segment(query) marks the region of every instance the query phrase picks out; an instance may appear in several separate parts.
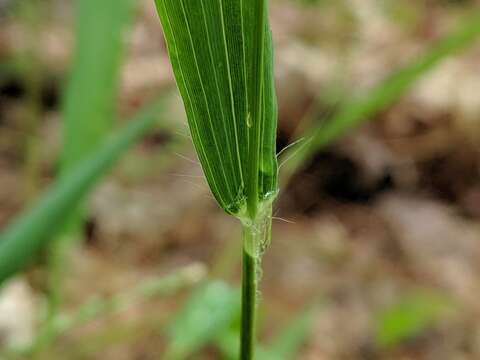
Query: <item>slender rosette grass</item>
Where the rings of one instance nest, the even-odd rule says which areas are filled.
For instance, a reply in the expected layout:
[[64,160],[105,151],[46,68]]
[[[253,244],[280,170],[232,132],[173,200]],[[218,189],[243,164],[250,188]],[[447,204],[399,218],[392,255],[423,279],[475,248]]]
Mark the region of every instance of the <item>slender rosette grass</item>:
[[271,218],[271,205],[277,193],[277,164],[275,146],[277,107],[273,79],[273,62],[271,34],[269,28],[266,0],[156,0],[157,6],[177,84],[183,100],[193,141],[205,175],[211,190],[219,204],[226,212],[239,218],[243,224],[244,238],[243,290],[241,356],[244,360],[252,358],[254,346],[255,299],[259,258],[270,238]]

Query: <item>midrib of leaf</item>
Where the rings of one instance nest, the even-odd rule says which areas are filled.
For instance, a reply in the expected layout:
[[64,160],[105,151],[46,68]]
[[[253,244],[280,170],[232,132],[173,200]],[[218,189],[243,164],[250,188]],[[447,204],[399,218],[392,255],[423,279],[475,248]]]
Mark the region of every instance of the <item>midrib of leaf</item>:
[[[240,0],[240,9],[241,27],[242,45],[242,49],[243,69],[242,67],[244,77],[244,81],[245,99],[249,99],[248,92],[248,79],[247,74],[248,74],[246,66],[247,62],[246,63],[245,35],[245,31],[244,10],[243,12],[244,4],[244,0]],[[248,102],[246,102],[246,107],[245,112],[246,116],[245,120],[247,123],[248,119]],[[248,146],[248,140],[247,138],[247,148]]]
[[[244,186],[243,169],[241,165],[240,145],[239,143],[237,127],[237,118],[234,103],[234,96],[232,82],[232,74],[231,76],[228,48],[226,37],[225,23],[223,6],[222,5],[222,0],[218,0],[220,8],[220,10],[222,29],[223,45],[225,49],[225,56],[227,67],[229,88],[232,114],[234,125],[235,143],[241,183],[242,189]],[[244,41],[242,41],[243,69],[245,80],[245,99],[248,99],[248,95],[246,83],[247,79],[245,55]],[[242,39],[244,39],[243,28],[243,1],[241,1],[240,8],[241,13],[242,33]],[[202,6],[203,9],[203,0],[201,0]],[[245,112],[248,114],[248,107]]]
[[248,150],[249,154],[248,159],[247,198],[247,207],[249,215],[252,219],[256,219],[259,196],[259,186],[258,182],[259,176],[259,166],[260,148],[263,122],[262,121],[263,114],[262,107],[263,91],[265,31],[266,4],[265,0],[257,0],[254,12],[255,25],[253,31],[254,36],[253,43],[253,49],[252,66],[253,72],[248,88],[251,95],[248,99],[252,113],[252,122],[248,132]]

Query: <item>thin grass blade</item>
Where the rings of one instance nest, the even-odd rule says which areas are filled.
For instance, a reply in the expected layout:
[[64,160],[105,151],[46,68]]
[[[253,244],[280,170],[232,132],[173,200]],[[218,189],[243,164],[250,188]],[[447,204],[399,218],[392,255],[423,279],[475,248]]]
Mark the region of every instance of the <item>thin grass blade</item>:
[[176,360],[188,358],[190,356],[221,334],[227,331],[239,308],[238,298],[239,292],[222,281],[210,281],[201,285],[190,295],[185,304],[175,316],[171,324],[168,329],[168,335],[171,340],[164,358],[171,360]]
[[89,156],[56,181],[40,198],[33,207],[29,209],[13,221],[3,232],[0,236],[0,285],[8,278],[24,267],[36,253],[50,241],[61,228],[66,219],[74,212],[79,204],[99,180],[115,162],[128,147],[152,126],[163,106],[163,102],[159,102],[147,108],[134,118],[123,128],[114,133]]
[[297,147],[286,153],[284,158],[288,159],[282,168],[282,182],[287,183],[289,178],[294,174],[297,169],[310,160],[315,153],[349,131],[372,119],[372,115],[384,109],[396,101],[414,86],[426,73],[434,68],[441,62],[461,50],[473,45],[480,35],[480,13],[478,11],[461,20],[456,30],[440,40],[422,54],[400,69],[396,71],[362,97],[350,101],[345,104],[336,116],[316,127],[308,129],[305,137],[308,139]]
[[294,359],[301,346],[303,345],[311,331],[312,325],[318,312],[319,307],[318,300],[316,300],[310,304],[292,319],[284,330],[273,339],[273,340],[266,348],[270,354],[273,354],[272,358],[281,359]]
[[77,24],[74,57],[71,73],[64,99],[63,109],[64,127],[64,138],[63,151],[61,157],[61,171],[66,172],[94,150],[95,148],[112,129],[114,124],[116,100],[120,79],[119,75],[125,49],[125,36],[133,16],[135,0],[76,0]]
[[[96,146],[113,130],[116,106],[116,98],[119,86],[120,72],[126,45],[126,34],[133,16],[135,0],[76,0],[76,38],[72,69],[64,99],[63,110],[63,130],[64,140],[60,164],[60,174],[65,174],[95,150]],[[49,270],[48,279],[49,286],[48,313],[45,327],[49,327],[49,321],[58,310],[62,302],[63,284],[66,262],[66,255],[71,245],[71,241],[79,238],[84,209],[80,206],[77,211],[73,212],[55,242],[52,242],[47,265]]]

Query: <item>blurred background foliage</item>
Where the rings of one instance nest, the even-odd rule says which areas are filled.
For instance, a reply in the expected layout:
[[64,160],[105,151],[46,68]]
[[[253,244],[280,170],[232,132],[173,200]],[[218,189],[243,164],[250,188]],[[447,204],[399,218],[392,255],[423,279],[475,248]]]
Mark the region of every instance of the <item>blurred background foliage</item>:
[[[259,359],[480,359],[479,293],[480,227],[480,71],[480,3],[475,0],[275,0],[270,2],[275,48],[276,79],[280,110],[277,147],[282,153],[281,194],[275,208],[273,242],[264,259],[261,293]],[[0,0],[0,359],[236,359],[238,348],[240,242],[238,224],[221,213],[209,194],[191,144],[180,99],[176,91],[153,1],[109,0]]]

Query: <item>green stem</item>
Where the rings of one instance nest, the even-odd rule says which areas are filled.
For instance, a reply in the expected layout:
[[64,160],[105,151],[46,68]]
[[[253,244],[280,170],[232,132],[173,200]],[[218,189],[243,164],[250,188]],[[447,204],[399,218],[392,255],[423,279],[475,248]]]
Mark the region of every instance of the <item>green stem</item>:
[[254,231],[251,226],[244,226],[243,229],[243,250],[242,273],[242,303],[241,326],[240,349],[240,360],[250,360],[254,358],[255,346],[255,333],[256,311],[257,276],[257,261],[248,249],[253,242],[255,235]]
[[47,267],[48,271],[47,288],[48,293],[47,298],[45,319],[41,325],[35,342],[29,350],[32,358],[41,357],[41,352],[48,347],[55,336],[55,324],[63,303],[64,281],[68,253],[68,249],[70,248],[72,239],[68,238],[64,235],[60,235],[54,239],[48,255]]

